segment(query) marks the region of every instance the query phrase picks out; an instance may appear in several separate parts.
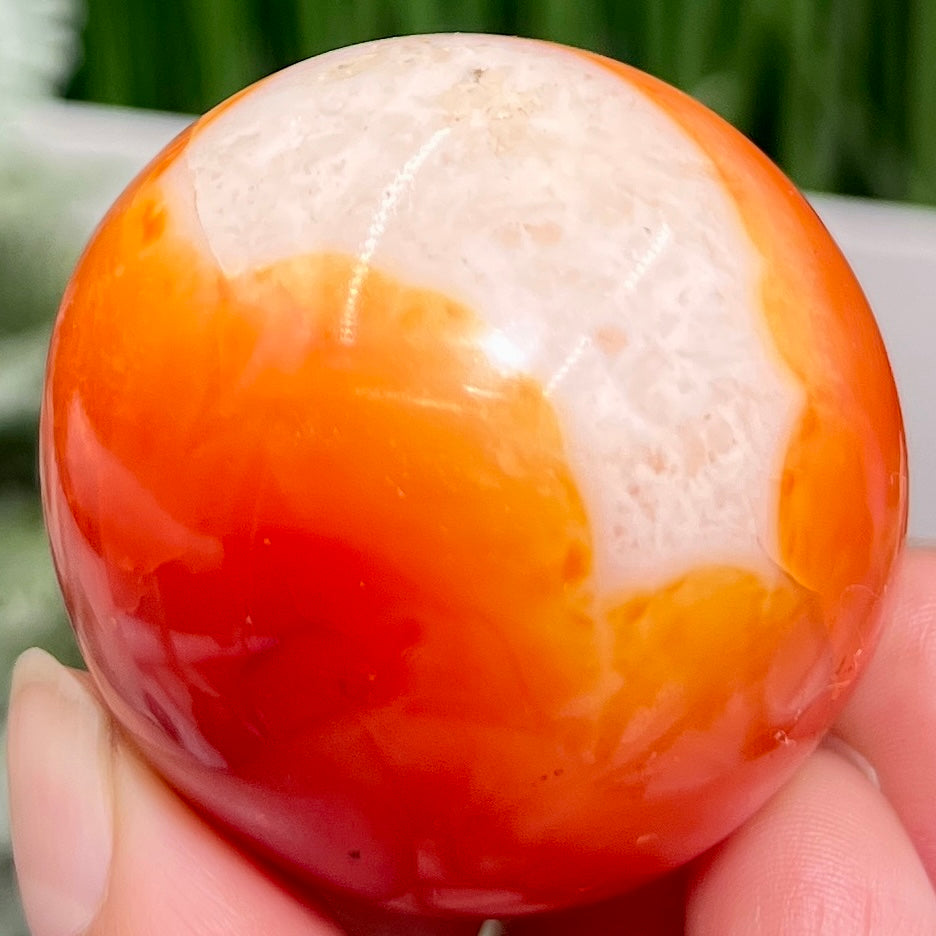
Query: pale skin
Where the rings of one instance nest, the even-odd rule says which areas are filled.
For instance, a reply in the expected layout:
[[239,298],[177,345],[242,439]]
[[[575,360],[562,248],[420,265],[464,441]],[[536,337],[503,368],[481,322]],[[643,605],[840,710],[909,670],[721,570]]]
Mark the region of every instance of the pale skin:
[[[637,936],[769,936],[933,935],[936,925],[936,550],[914,549],[902,559],[887,599],[887,622],[880,647],[833,732],[787,786],[731,837],[684,871],[641,892],[599,907],[513,923],[506,928],[510,936],[561,936],[580,933]],[[34,936],[165,936],[336,936],[342,934],[468,936],[477,932],[477,923],[395,920],[378,913],[362,915],[325,899],[300,899],[238,851],[178,799],[121,740],[83,677],[33,650],[18,665],[10,711],[9,774],[14,849],[24,905]]]

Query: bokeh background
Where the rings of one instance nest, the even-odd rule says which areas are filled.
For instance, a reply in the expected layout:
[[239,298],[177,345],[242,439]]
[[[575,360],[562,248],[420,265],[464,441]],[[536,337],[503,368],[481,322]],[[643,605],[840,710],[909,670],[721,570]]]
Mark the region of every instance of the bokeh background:
[[[311,55],[357,41],[407,32],[486,31],[550,38],[597,50],[644,68],[703,100],[754,139],[803,187],[815,190],[936,205],[936,0],[587,0],[86,0],[0,0],[0,719],[3,723],[11,663],[24,647],[39,643],[71,662],[76,659],[49,561],[36,493],[35,430],[46,342],[58,300],[81,245],[109,202],[172,125],[172,119],[93,108],[97,105],[198,114],[262,75]],[[5,809],[0,806],[0,935],[25,934],[15,895]]]

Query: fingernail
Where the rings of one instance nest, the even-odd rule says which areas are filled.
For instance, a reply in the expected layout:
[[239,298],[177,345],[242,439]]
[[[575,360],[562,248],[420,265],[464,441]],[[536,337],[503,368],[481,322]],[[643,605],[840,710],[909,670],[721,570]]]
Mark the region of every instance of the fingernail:
[[33,936],[74,936],[89,927],[105,894],[112,851],[113,817],[110,777],[110,744],[107,720],[93,697],[75,675],[42,650],[29,650],[19,658],[13,673],[8,732],[9,786],[14,858],[24,908]]
[[836,753],[857,768],[871,783],[875,787],[880,789],[880,781],[877,771],[868,759],[839,736],[834,734],[829,734],[824,738],[822,743],[824,747]]

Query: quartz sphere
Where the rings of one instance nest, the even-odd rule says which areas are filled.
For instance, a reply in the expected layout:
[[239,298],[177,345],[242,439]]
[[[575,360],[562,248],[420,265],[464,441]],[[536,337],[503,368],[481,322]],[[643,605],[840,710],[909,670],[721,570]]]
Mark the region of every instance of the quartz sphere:
[[43,502],[60,582],[85,658],[105,700],[139,750],[190,803],[296,881],[419,914],[509,915],[600,899],[680,865],[724,837],[778,789],[834,720],[876,640],[880,599],[905,532],[906,472],[900,410],[884,347],[858,283],[824,228],[788,180],[750,143],[700,104],[640,72],[598,56],[542,42],[472,35],[393,39],[329,53],[274,75],[212,111],[171,144],[123,195],[94,236],[67,290],[52,341],[41,428]]

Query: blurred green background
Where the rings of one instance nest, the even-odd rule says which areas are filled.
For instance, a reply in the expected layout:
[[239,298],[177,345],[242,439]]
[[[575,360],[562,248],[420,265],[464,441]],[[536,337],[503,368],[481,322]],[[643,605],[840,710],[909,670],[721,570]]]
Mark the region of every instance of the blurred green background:
[[800,186],[828,191],[936,203],[936,3],[931,0],[620,0],[204,0],[90,0],[84,31],[85,57],[67,92],[87,100],[198,113],[269,71],[326,50],[375,37],[412,32],[485,31],[550,38],[596,50],[637,65],[699,97],[734,123],[777,159]]
[[[0,359],[0,720],[4,717],[11,661],[28,644],[42,644],[68,660],[76,659],[49,563],[35,487],[35,425],[48,330],[68,273],[89,230],[118,188],[146,154],[147,138],[127,116],[128,146],[116,152],[77,144],[70,138],[72,114],[88,115],[78,104],[64,105],[57,98],[195,114],[201,112],[262,75],[319,52],[358,41],[405,32],[486,31],[551,38],[610,54],[674,83],[719,111],[772,155],[800,186],[823,191],[936,204],[936,0],[537,0],[88,0],[0,0]],[[13,936],[24,931],[15,900],[5,811],[0,807],[0,933]]]

